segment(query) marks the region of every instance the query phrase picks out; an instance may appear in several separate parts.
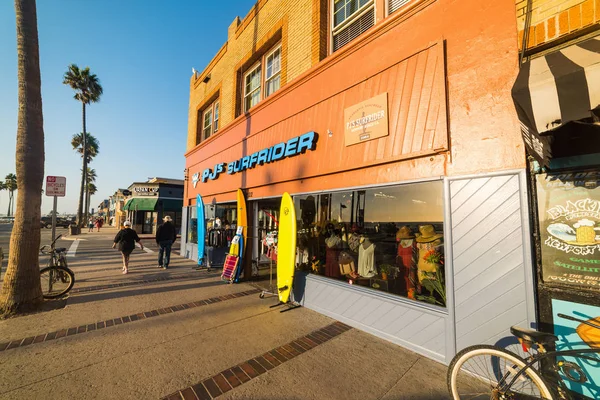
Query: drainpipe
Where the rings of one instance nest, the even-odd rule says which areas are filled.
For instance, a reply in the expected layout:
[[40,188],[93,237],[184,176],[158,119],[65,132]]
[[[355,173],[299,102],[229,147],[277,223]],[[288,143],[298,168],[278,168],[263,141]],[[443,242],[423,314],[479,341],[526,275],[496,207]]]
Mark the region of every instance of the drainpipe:
[[525,54],[529,37],[529,32],[531,24],[532,8],[532,4],[533,0],[527,0],[526,11],[526,15],[523,36],[522,47],[521,52],[519,58],[519,66],[522,64],[525,57]]

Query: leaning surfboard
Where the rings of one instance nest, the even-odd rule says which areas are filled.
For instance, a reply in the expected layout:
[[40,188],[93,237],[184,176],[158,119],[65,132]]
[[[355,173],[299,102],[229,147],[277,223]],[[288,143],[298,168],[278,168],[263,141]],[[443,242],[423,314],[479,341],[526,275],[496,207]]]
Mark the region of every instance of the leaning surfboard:
[[[244,249],[246,248],[247,234],[247,226],[248,228],[247,219],[247,214],[246,203],[244,195],[241,189],[237,189],[237,226],[243,228],[242,236],[244,241],[243,246],[239,246]],[[243,258],[243,254],[240,252],[239,256],[241,261]]]
[[294,276],[296,252],[296,247],[297,225],[295,209],[293,201],[290,195],[286,191],[283,195],[280,208],[277,255],[277,284],[279,300],[282,304],[288,302],[290,295]]
[[206,262],[205,258],[205,245],[206,229],[205,210],[203,201],[201,195],[197,194],[197,203],[196,207],[197,215],[197,240],[198,262],[198,266],[204,266]]

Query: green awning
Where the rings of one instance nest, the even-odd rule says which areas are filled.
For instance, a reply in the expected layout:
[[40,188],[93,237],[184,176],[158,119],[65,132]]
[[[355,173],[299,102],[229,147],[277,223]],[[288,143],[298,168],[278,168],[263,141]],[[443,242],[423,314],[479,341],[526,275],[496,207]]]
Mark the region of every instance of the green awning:
[[127,202],[123,208],[125,210],[136,211],[155,211],[157,202],[158,202],[158,198],[132,198]]
[[170,211],[181,212],[182,210],[183,204],[183,200],[173,199],[159,199],[158,201],[159,203],[157,209],[161,209],[161,205],[160,203],[162,203],[162,209],[164,211]]

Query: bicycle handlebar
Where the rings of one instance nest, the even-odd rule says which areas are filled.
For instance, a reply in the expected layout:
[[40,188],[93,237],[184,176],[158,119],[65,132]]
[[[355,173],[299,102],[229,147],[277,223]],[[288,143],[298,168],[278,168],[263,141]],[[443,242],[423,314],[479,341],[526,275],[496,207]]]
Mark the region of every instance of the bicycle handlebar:
[[44,250],[48,247],[50,247],[52,253],[53,249],[54,251],[56,241],[63,236],[60,233],[50,245],[45,245],[40,248],[40,252],[44,254],[48,254],[51,252],[47,252]]

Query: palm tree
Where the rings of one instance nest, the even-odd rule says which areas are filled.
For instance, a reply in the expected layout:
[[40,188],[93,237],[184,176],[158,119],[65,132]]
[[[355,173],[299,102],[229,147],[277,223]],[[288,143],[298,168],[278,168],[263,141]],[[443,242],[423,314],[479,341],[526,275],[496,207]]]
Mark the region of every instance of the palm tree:
[[[95,156],[96,157],[99,153],[99,141],[92,134],[86,133],[86,152],[87,163],[89,164]],[[71,143],[72,147],[83,157],[84,152],[83,149],[83,133],[73,135]],[[89,205],[89,201],[87,193],[87,187],[89,183],[94,181],[90,180],[88,175],[90,170],[88,167],[85,176],[85,199],[84,214],[82,217],[83,222],[88,220]],[[82,172],[82,176],[84,175]]]
[[20,194],[17,199],[16,215],[11,235],[8,266],[0,292],[0,314],[4,315],[21,312],[27,312],[37,307],[42,301],[42,295],[39,270],[40,226],[40,215],[45,158],[42,104],[36,5],[35,0],[15,0],[17,37],[18,79],[18,121],[16,147],[16,172]]
[[[86,149],[87,163],[90,163],[99,153],[99,142],[97,138],[88,132],[86,135]],[[80,133],[73,135],[71,143],[72,147],[83,157],[83,133]]]
[[7,175],[6,175],[4,184],[5,188],[9,191],[9,200],[7,216],[12,216],[14,213],[14,191],[18,189],[17,176],[12,173]]
[[[90,196],[96,193],[96,186],[94,185],[96,181],[97,175],[95,169],[88,168],[87,174],[88,185],[87,183],[86,190],[85,216],[83,220],[87,220],[89,218],[89,214]],[[94,188],[94,192],[93,192],[89,189],[93,187]]]
[[86,135],[86,105],[93,103],[98,102],[103,93],[103,89],[96,75],[91,73],[89,67],[81,69],[75,64],[71,64],[64,75],[63,84],[70,86],[75,92],[74,98],[82,103],[82,118],[83,128],[82,137],[83,159],[82,175],[78,208],[76,223],[80,228],[84,222],[82,219],[82,213],[85,186],[87,181],[86,176],[88,159],[87,154]]

